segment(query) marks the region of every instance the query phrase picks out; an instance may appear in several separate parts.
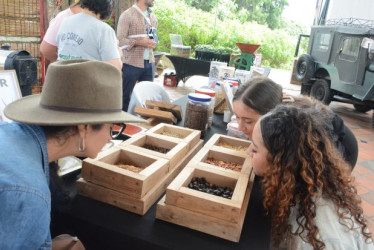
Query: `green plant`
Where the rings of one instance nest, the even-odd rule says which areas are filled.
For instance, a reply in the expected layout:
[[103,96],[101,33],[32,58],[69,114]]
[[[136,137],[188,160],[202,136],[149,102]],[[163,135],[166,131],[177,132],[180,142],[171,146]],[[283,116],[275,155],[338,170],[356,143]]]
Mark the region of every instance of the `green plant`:
[[154,12],[158,19],[158,31],[159,43],[156,49],[160,51],[170,52],[170,46],[169,33],[181,34],[184,45],[190,45],[193,53],[195,49],[207,49],[211,48],[218,53],[241,53],[237,46],[235,42],[258,44],[262,47],[256,52],[262,55],[262,65],[283,69],[292,69],[293,57],[298,35],[292,33],[288,30],[272,30],[266,26],[258,24],[254,22],[243,22],[235,17],[221,21],[214,14],[191,7],[185,4],[183,0],[160,0],[155,2]]

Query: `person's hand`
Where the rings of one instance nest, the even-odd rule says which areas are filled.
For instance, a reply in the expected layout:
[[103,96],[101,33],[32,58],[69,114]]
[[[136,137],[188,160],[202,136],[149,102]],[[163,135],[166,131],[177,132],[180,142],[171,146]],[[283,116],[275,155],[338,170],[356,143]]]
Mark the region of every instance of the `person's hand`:
[[148,48],[153,49],[157,46],[156,42],[154,40],[150,39],[148,39]]
[[142,38],[136,41],[136,45],[145,47],[151,49],[155,48],[157,44],[156,43],[155,41],[148,38],[149,37],[146,37]]

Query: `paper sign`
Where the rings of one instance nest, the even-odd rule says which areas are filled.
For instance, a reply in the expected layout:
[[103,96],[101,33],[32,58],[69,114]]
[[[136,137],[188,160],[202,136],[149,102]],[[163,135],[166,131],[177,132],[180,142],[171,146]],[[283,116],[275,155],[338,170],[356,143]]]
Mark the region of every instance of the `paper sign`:
[[16,71],[14,70],[6,70],[4,71],[0,71],[0,115],[2,120],[5,121],[12,121],[5,117],[3,113],[5,106],[14,101],[21,98],[22,96],[19,86],[18,80],[17,78]]
[[240,83],[240,84],[244,84],[248,82],[251,78],[252,73],[253,72],[244,70],[236,69],[235,73],[235,77],[239,79]]
[[225,77],[226,78],[230,78],[234,77],[235,67],[234,67],[224,66],[226,67],[221,67],[219,68],[218,79],[219,81],[223,81]]
[[213,89],[214,89],[218,80],[220,67],[226,67],[227,65],[227,63],[215,61],[211,61],[209,75],[209,79],[208,88]]

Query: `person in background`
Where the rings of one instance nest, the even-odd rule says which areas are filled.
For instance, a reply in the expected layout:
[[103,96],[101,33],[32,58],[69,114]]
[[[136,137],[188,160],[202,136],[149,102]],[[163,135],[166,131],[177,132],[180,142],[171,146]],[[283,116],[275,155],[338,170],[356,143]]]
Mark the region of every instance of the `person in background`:
[[57,14],[57,16],[50,21],[49,26],[46,33],[40,46],[40,51],[50,63],[51,63],[57,60],[57,48],[56,37],[62,21],[69,17],[82,11],[82,9],[80,6],[80,0],[75,0],[75,1],[70,7],[63,11]]
[[119,41],[119,46],[123,48],[123,55],[122,59],[123,63],[122,73],[123,79],[123,110],[127,111],[133,89],[137,81],[154,81],[154,65],[155,59],[153,54],[153,50],[157,45],[157,32],[156,32],[158,24],[156,17],[151,11],[150,7],[153,7],[154,0],[137,0],[134,5],[122,13],[119,19],[117,29],[117,37]]
[[109,25],[102,21],[109,18],[113,9],[113,0],[81,0],[81,13],[71,16],[63,21],[58,32],[56,41],[58,49],[58,56],[57,60],[84,59],[97,60],[112,64],[121,70],[122,66],[118,45],[114,30]]
[[133,92],[132,93],[129,105],[127,112],[131,114],[135,114],[134,109],[135,111],[135,107],[146,107],[146,102],[147,100],[156,101],[160,101],[170,103],[170,99],[168,94],[163,87],[153,82],[149,82],[145,81],[146,82],[138,82],[134,88]]
[[49,187],[50,170],[49,163],[66,156],[74,156],[95,158],[104,145],[112,139],[111,135],[113,123],[135,122],[145,121],[122,111],[122,96],[121,92],[122,82],[121,72],[115,66],[99,61],[81,60],[55,61],[48,68],[42,94],[28,96],[15,101],[5,107],[4,114],[10,119],[16,121],[11,123],[1,122],[0,127],[0,192],[0,249],[51,249],[50,221],[51,199]]
[[299,97],[283,98],[282,87],[270,79],[268,78],[259,77],[252,80],[245,84],[240,86],[236,92],[233,99],[233,107],[240,130],[250,139],[252,138],[253,127],[260,117],[268,112],[284,101],[289,101],[290,99],[297,104],[316,111],[313,113],[317,116],[323,115],[325,118],[325,127],[327,133],[334,142],[339,151],[343,157],[350,165],[353,169],[356,164],[358,156],[358,146],[356,138],[348,127],[344,125],[343,120],[326,106],[316,100],[312,100],[306,97]]
[[373,243],[361,205],[361,201],[354,183],[354,179],[350,174],[350,167],[343,159],[326,133],[323,117],[315,116],[313,109],[307,109],[295,104],[280,105],[259,119],[254,126],[252,137],[252,142],[248,150],[255,175],[262,176],[263,205],[271,221],[271,233],[272,245],[274,249],[374,249]]

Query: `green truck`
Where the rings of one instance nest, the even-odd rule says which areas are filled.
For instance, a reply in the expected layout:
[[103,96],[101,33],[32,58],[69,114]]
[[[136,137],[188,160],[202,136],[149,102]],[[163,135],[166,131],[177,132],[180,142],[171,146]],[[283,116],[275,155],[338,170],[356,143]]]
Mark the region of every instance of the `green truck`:
[[[347,20],[334,20],[326,22],[324,26],[312,26],[310,35],[300,35],[309,37],[309,42],[307,54],[302,54],[298,59],[294,71],[297,81],[301,82],[301,94],[310,95],[328,105],[332,101],[336,101],[353,104],[354,108],[360,112],[366,112],[374,108],[374,21],[370,21],[357,19],[349,19]],[[373,126],[374,124],[374,114],[373,116]]]

